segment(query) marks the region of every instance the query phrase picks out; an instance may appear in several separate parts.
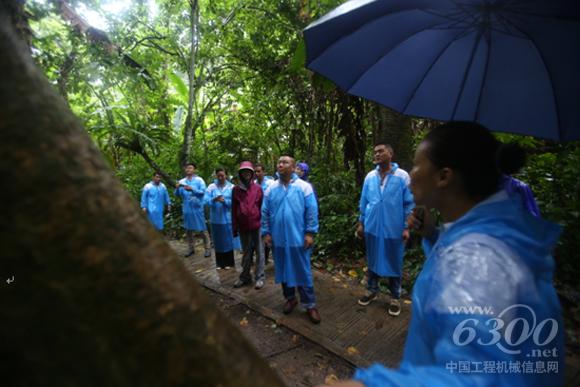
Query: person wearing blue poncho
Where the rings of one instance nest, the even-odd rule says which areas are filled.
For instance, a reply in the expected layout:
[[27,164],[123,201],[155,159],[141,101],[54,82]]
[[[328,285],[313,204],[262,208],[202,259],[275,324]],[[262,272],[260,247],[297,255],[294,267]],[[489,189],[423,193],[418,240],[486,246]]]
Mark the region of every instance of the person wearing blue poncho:
[[[343,386],[561,386],[564,382],[564,329],[559,301],[553,283],[554,261],[551,254],[560,234],[560,226],[533,216],[503,190],[498,190],[501,174],[497,161],[498,143],[490,132],[479,124],[464,122],[450,122],[432,130],[418,147],[411,176],[411,187],[417,205],[425,206],[416,209],[408,219],[408,224],[424,236],[424,246],[427,259],[414,285],[412,316],[403,358],[398,369],[388,369],[379,365],[357,370],[352,381]],[[444,223],[439,229],[435,228],[431,208],[438,210]]]
[[163,230],[164,224],[163,219],[164,209],[169,212],[171,203],[166,186],[161,181],[161,175],[156,172],[153,176],[152,181],[146,184],[142,190],[141,201],[141,208],[147,215],[149,219],[156,229],[160,231]]
[[357,236],[365,241],[368,264],[368,271],[367,294],[358,300],[359,304],[365,306],[371,303],[379,294],[379,286],[378,282],[380,277],[388,277],[391,299],[388,309],[389,314],[395,316],[399,315],[401,311],[400,301],[404,243],[409,237],[409,232],[406,227],[405,220],[414,207],[413,197],[408,187],[409,181],[409,174],[400,168],[396,163],[392,162],[393,150],[389,144],[380,142],[374,145],[374,161],[376,168],[367,175],[364,182],[360,200],[360,215],[357,230]]
[[318,231],[318,207],[310,184],[298,178],[294,172],[295,164],[295,159],[288,155],[280,157],[277,168],[280,178],[266,190],[263,201],[261,221],[264,243],[271,246],[273,252],[275,264],[275,281],[282,284],[283,294],[286,301],[283,310],[284,314],[290,314],[297,304],[294,288],[298,287],[302,306],[306,309],[308,316],[313,323],[320,323],[321,319],[316,304],[310,258],[314,241],[314,236]]
[[235,264],[233,251],[234,249],[232,223],[231,213],[233,184],[226,180],[226,172],[222,167],[215,170],[216,179],[207,188],[204,199],[205,204],[210,207],[210,224],[215,253],[216,267],[219,269],[228,269],[234,267]]
[[[254,182],[260,186],[264,193],[270,185],[274,183],[275,180],[270,176],[267,176],[266,173],[265,166],[258,162],[255,166],[255,180]],[[270,248],[262,242],[262,247],[261,252],[264,256],[264,264],[267,265],[269,261]]]
[[189,248],[189,252],[184,255],[188,257],[195,253],[195,236],[203,238],[205,252],[205,257],[211,256],[210,243],[205,220],[203,201],[206,189],[206,185],[203,179],[195,174],[197,166],[193,163],[187,163],[184,168],[186,176],[177,182],[176,186],[175,195],[181,198],[183,202],[182,206],[184,222]]

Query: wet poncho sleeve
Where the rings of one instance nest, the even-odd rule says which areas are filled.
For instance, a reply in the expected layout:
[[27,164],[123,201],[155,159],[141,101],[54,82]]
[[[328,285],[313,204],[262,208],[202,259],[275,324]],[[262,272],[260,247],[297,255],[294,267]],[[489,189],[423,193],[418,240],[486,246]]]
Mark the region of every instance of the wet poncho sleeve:
[[147,209],[148,207],[147,199],[148,193],[148,187],[149,186],[145,185],[142,191],[141,200],[140,205],[142,209]]

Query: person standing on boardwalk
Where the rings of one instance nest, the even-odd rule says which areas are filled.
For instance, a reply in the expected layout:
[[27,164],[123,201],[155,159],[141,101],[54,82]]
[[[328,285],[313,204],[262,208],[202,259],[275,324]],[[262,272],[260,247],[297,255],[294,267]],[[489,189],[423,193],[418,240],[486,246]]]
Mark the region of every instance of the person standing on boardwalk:
[[219,269],[228,269],[234,267],[235,263],[233,250],[234,250],[231,208],[232,204],[232,196],[233,184],[226,180],[226,172],[224,168],[216,168],[215,173],[216,179],[207,188],[204,199],[205,204],[210,207],[210,224],[215,253],[216,267]]
[[260,236],[261,214],[260,210],[262,205],[263,194],[260,186],[254,183],[254,168],[251,162],[245,161],[240,164],[239,171],[239,184],[235,186],[233,190],[232,209],[233,227],[235,236],[240,235],[243,253],[242,262],[242,271],[238,280],[234,285],[235,289],[252,284],[252,278],[250,273],[254,254],[256,255],[255,276],[255,289],[261,289],[264,285],[264,256],[262,252],[262,245]]
[[[274,183],[274,179],[270,176],[266,175],[265,167],[263,164],[257,163],[254,168],[255,170],[255,177],[256,177],[254,182],[260,186],[264,194],[270,185]],[[270,248],[264,244],[262,239],[262,249],[261,251],[264,256],[264,264],[268,266],[269,260]]]
[[316,304],[310,258],[314,241],[314,236],[318,231],[318,206],[311,185],[301,179],[294,173],[295,161],[293,157],[284,154],[278,161],[278,168],[279,179],[266,190],[262,207],[262,234],[264,238],[264,242],[272,248],[275,264],[275,277],[276,283],[281,283],[284,297],[286,302],[283,308],[284,315],[291,313],[297,304],[295,292],[297,287],[300,294],[301,303],[313,323],[320,323],[321,319]]
[[209,236],[207,230],[204,213],[203,199],[205,194],[206,185],[203,179],[195,174],[197,166],[193,163],[189,163],[184,166],[185,177],[179,181],[176,185],[175,195],[181,198],[183,202],[182,206],[184,222],[189,248],[189,252],[184,256],[188,257],[194,254],[195,250],[195,238],[200,237],[203,239],[205,251],[204,257],[211,257]]
[[171,204],[166,186],[161,181],[161,175],[157,173],[154,173],[152,180],[143,187],[141,198],[141,208],[147,215],[149,219],[156,229],[160,231],[163,230],[164,224],[163,219],[164,209],[169,213]]
[[[448,122],[431,130],[417,148],[411,173],[411,188],[418,207],[407,219],[410,228],[422,234],[426,259],[413,287],[411,320],[402,360],[398,368],[390,369],[378,364],[365,369],[356,370],[353,381],[333,386],[377,386],[479,386],[555,387],[565,385],[565,333],[560,302],[553,281],[555,262],[551,254],[557,244],[561,227],[531,214],[500,187],[503,159],[497,139],[484,127],[474,122]],[[437,227],[429,209],[437,209],[442,221],[441,227]]]
[[392,161],[393,155],[393,149],[388,143],[380,142],[374,146],[374,162],[377,167],[366,175],[360,200],[360,216],[357,231],[357,237],[365,239],[368,268],[367,294],[357,301],[361,305],[366,306],[376,298],[379,292],[379,277],[388,277],[391,300],[388,310],[389,315],[398,316],[401,310],[400,302],[402,269],[404,247],[404,243],[410,236],[405,222],[414,207],[413,197],[408,187],[410,181],[408,173],[400,168]]

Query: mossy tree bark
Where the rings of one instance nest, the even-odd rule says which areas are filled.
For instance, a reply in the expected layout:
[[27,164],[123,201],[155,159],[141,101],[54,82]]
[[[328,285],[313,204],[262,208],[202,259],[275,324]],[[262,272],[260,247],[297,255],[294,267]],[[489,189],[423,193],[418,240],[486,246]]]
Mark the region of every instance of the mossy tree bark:
[[0,174],[3,180],[0,198],[2,205],[0,228],[1,263],[0,270],[0,359],[4,371],[1,384],[8,386],[278,386],[282,383],[277,376],[256,353],[242,336],[206,298],[177,257],[146,220],[137,205],[114,177],[100,153],[65,103],[31,61],[26,45],[16,35],[4,1],[0,5]]

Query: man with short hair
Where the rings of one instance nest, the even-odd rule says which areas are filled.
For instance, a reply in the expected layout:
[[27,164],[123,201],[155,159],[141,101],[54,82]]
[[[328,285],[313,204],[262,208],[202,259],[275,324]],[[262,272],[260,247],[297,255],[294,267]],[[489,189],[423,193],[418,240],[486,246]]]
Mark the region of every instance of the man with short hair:
[[164,219],[163,221],[164,210],[170,211],[171,202],[168,193],[166,186],[161,181],[161,175],[158,173],[154,173],[151,182],[147,183],[143,188],[141,198],[141,207],[144,213],[146,213],[150,221],[157,230],[162,231],[164,227]]
[[179,181],[176,185],[175,195],[182,198],[183,202],[182,206],[184,222],[189,248],[189,252],[184,255],[188,257],[195,253],[195,238],[200,237],[203,239],[205,251],[204,257],[211,257],[210,245],[210,241],[205,220],[204,207],[204,203],[203,199],[206,191],[206,185],[203,179],[195,174],[197,166],[193,163],[187,163],[184,168],[185,177]]
[[377,167],[366,175],[360,200],[360,215],[357,230],[357,237],[365,239],[368,264],[368,273],[367,294],[357,301],[361,305],[366,306],[376,298],[379,292],[379,277],[388,277],[391,300],[388,310],[389,315],[398,316],[401,310],[400,302],[402,269],[404,246],[404,241],[408,240],[409,234],[405,220],[414,207],[413,197],[408,186],[410,181],[408,173],[398,167],[396,163],[392,162],[393,150],[391,146],[384,142],[378,142],[374,147],[374,162]]
[[288,155],[280,156],[277,167],[279,179],[266,190],[262,207],[262,233],[265,243],[272,247],[275,263],[275,275],[276,283],[281,283],[286,302],[283,308],[283,314],[290,314],[298,303],[296,299],[295,291],[297,286],[302,306],[306,309],[309,319],[316,324],[320,323],[321,318],[316,306],[310,260],[315,235],[318,231],[318,207],[311,185],[298,178],[294,172],[295,166],[295,159]]

